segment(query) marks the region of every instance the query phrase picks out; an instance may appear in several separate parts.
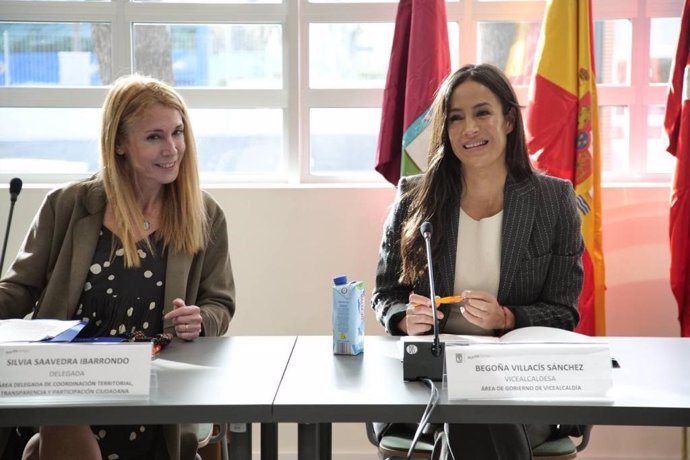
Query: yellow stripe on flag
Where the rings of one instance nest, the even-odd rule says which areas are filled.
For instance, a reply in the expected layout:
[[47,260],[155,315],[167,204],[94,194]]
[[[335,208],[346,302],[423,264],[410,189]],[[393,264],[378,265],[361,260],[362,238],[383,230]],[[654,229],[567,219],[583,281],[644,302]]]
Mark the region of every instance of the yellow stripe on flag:
[[556,0],[547,5],[537,52],[539,60],[535,70],[538,74],[572,94],[577,95],[577,67],[578,61],[577,57],[578,45],[578,9],[581,3],[587,3],[579,0]]
[[576,331],[592,335],[605,335],[605,281],[601,223],[601,156],[595,70],[593,64],[591,36],[591,0],[548,0],[538,48],[538,62],[531,85],[528,107],[528,147],[538,167],[549,174],[568,179],[573,183],[582,220],[581,228],[585,246],[583,261],[585,277],[580,303],[580,322]]

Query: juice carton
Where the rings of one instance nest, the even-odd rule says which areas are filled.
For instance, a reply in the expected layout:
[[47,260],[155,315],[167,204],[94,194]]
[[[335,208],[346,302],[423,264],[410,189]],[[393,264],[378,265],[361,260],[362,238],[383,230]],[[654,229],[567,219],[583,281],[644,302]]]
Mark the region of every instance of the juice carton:
[[365,306],[364,281],[347,282],[347,276],[334,277],[332,318],[333,324],[333,354],[356,355],[363,352],[365,319]]

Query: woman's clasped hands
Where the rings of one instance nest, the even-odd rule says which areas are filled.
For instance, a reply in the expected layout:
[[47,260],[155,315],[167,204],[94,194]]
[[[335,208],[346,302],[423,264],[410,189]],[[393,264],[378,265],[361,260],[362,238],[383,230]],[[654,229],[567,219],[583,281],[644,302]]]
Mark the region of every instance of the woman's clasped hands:
[[[461,294],[464,299],[459,306],[460,311],[467,321],[485,329],[507,330],[513,328],[514,318],[511,311],[499,304],[495,296],[483,291],[472,291],[466,290]],[[432,329],[434,321],[431,299],[413,292],[409,296],[405,318],[400,324],[400,328],[406,335],[418,335],[426,333]],[[440,321],[445,316],[441,310],[437,310],[437,316]],[[450,308],[457,308],[455,305]]]

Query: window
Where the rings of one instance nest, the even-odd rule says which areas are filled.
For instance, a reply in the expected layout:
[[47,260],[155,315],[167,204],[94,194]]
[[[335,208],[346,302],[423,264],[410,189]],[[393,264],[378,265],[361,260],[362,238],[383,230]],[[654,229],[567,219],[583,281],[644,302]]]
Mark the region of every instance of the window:
[[[30,182],[58,182],[90,174],[98,169],[98,118],[107,85],[120,75],[134,71],[149,74],[173,83],[188,103],[199,147],[202,179],[205,183],[257,182],[262,183],[384,182],[373,170],[383,94],[397,6],[396,0],[208,0],[152,1],[102,0],[66,2],[33,0],[1,1],[0,44],[0,180],[18,175]],[[668,78],[677,43],[682,0],[642,0],[634,2],[593,1],[595,49],[605,182],[668,182],[675,161],[665,150],[663,120]],[[452,63],[491,62],[506,70],[521,100],[525,104],[544,7],[544,0],[447,0],[447,12]]]

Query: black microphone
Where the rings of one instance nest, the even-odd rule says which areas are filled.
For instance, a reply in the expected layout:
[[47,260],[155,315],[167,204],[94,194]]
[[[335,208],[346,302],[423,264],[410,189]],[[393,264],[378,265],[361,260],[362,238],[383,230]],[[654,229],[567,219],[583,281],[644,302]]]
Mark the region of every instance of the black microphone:
[[13,213],[14,206],[18,196],[21,191],[23,184],[21,178],[12,178],[9,185],[10,199],[10,203],[9,214],[6,229],[4,240],[2,248],[2,253],[0,257],[0,277],[2,276],[2,272],[4,264],[5,255],[7,247],[9,234]]
[[431,248],[432,224],[426,220],[420,227],[421,234],[425,241],[429,279],[431,303],[434,323],[433,330],[434,335],[432,343],[426,342],[414,342],[410,341],[405,343],[403,358],[403,368],[404,380],[411,381],[411,380],[430,379],[434,381],[441,381],[443,376],[444,362],[444,354],[445,346],[440,340],[439,336],[435,289]]
[[16,202],[18,196],[21,191],[23,183],[21,179],[19,178],[12,178],[9,185],[10,199],[12,203]]

